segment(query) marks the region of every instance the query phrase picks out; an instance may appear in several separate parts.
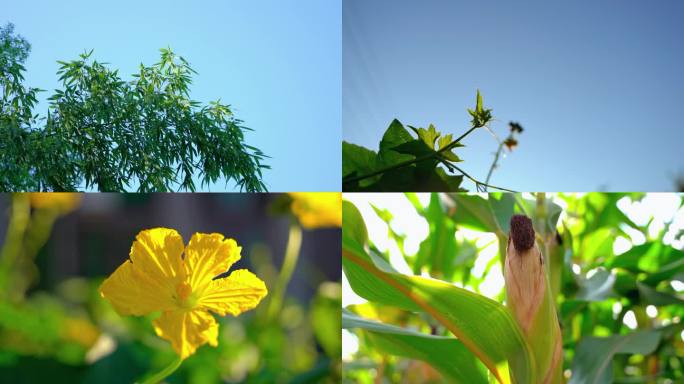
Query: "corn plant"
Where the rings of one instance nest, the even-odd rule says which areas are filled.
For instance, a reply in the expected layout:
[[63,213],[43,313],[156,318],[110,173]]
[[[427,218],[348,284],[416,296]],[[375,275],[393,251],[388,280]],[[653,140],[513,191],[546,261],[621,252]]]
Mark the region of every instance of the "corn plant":
[[[684,379],[682,330],[684,263],[682,221],[673,219],[684,214],[684,200],[678,195],[607,194],[563,195],[491,193],[484,195],[448,194],[383,194],[366,198],[376,203],[388,199],[388,206],[408,205],[404,211],[391,210],[371,204],[360,207],[349,201],[343,202],[343,272],[355,294],[366,301],[343,307],[343,327],[358,339],[358,350],[344,351],[344,382],[565,383],[592,383],[633,382],[654,383],[677,382]],[[635,223],[622,207],[638,205],[649,199],[670,207],[671,218],[660,224],[650,219]],[[414,251],[408,244],[414,235],[396,225],[410,217],[411,223],[423,220],[429,231]],[[373,218],[375,231],[370,236],[366,223]],[[616,238],[626,244],[616,252]]]
[[[482,95],[477,90],[475,109],[467,109],[471,117],[470,128],[455,138],[453,134],[445,134],[439,131],[431,123],[427,128],[408,126],[415,136],[397,120],[393,120],[385,132],[381,141],[377,152],[361,146],[343,141],[342,147],[343,169],[343,192],[362,191],[438,191],[451,192],[466,191],[461,187],[464,177],[472,181],[478,191],[487,191],[488,188],[507,191],[508,189],[489,184],[493,171],[498,167],[501,155],[505,149],[511,150],[518,145],[517,135],[523,132],[523,128],[517,122],[511,122],[509,134],[504,140],[500,140],[488,126],[493,119],[492,110],[484,107]],[[485,129],[491,132],[499,144],[485,181],[480,181],[457,165],[463,160],[453,151],[464,146],[463,140],[478,129]]]

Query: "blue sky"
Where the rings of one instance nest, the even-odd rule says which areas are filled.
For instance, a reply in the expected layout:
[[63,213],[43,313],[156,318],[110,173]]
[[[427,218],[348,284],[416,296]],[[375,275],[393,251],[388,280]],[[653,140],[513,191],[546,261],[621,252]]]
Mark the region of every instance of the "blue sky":
[[[44,97],[59,86],[56,60],[72,60],[85,50],[94,49],[94,57],[99,61],[109,62],[127,81],[141,62],[149,65],[158,61],[160,48],[169,46],[189,61],[198,74],[191,89],[191,98],[205,102],[221,98],[222,102],[232,104],[235,115],[256,131],[246,134],[247,143],[257,147],[270,156],[271,171],[266,171],[265,180],[270,191],[339,191],[341,172],[341,2],[312,0],[270,1],[127,1],[105,2],[79,1],[12,1],[0,0],[0,23],[13,22],[16,32],[24,36],[33,46],[27,63],[26,84],[49,90]],[[211,191],[224,191],[224,182],[211,187]],[[47,103],[37,110],[45,115]]]
[[[491,107],[497,121],[491,126],[500,135],[505,135],[508,121],[519,121],[526,130],[520,138],[520,146],[503,160],[491,183],[522,191],[673,190],[675,176],[684,170],[682,148],[684,141],[684,39],[684,2],[674,0],[650,2],[632,0],[576,1],[557,2],[539,1],[518,2],[500,1],[469,2],[449,1],[345,0],[343,4],[343,139],[375,149],[389,122],[396,117],[406,124],[423,127],[431,123],[446,133],[463,133],[470,119],[465,107],[473,107],[476,89],[482,90],[485,105]],[[460,152],[465,171],[484,180],[497,142],[484,130],[466,138],[467,147]]]

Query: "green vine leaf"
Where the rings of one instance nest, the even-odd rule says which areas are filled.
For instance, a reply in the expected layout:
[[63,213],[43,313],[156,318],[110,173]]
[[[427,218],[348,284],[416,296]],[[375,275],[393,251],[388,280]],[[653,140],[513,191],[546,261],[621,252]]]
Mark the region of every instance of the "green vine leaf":
[[409,126],[417,135],[419,139],[423,141],[430,149],[434,148],[436,140],[440,137],[441,133],[437,131],[434,125],[430,124],[427,130],[423,128],[417,128]]
[[468,113],[472,116],[471,124],[475,127],[482,127],[491,121],[492,117],[491,113],[492,109],[485,109],[483,106],[483,99],[481,95],[479,90],[477,90],[476,103],[475,110],[468,109]]
[[342,168],[343,177],[349,177],[353,175],[366,174],[373,172],[376,167],[376,162],[377,154],[376,152],[361,146],[346,142],[343,142],[342,153],[342,157],[350,160],[343,162],[343,170]]
[[404,161],[413,159],[408,155],[399,153],[393,149],[400,145],[411,141],[414,139],[399,121],[395,118],[386,130],[380,143],[377,161],[378,166],[389,166]]

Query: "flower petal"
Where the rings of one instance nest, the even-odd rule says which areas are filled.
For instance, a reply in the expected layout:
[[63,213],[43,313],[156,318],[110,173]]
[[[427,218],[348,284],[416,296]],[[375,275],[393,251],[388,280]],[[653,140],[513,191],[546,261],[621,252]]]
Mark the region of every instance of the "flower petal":
[[146,276],[145,280],[138,283],[147,285],[148,289],[155,289],[170,295],[174,295],[177,285],[185,279],[185,271],[183,267],[182,255],[184,246],[182,237],[174,229],[160,228],[140,231],[129,253],[135,269],[139,271]]
[[153,321],[154,328],[157,335],[170,341],[173,348],[183,360],[193,354],[199,346],[208,343],[213,346],[218,346],[218,325],[213,316],[208,312],[200,310],[187,311],[177,310],[163,312],[161,316]]
[[299,220],[302,226],[307,229],[311,229],[333,227],[340,227],[342,222],[342,195],[338,192],[291,192],[289,194],[292,199],[291,209],[293,213]]
[[174,297],[178,285],[185,277],[185,272],[182,266],[183,241],[180,235],[174,230],[163,228],[157,228],[141,231],[132,245],[130,253],[130,260],[121,265],[109,278],[105,280],[100,289],[101,296],[110,301],[116,310],[122,315],[143,315],[154,311],[171,309],[175,305]]
[[183,240],[179,233],[173,229],[163,228],[153,228],[155,229],[144,230],[140,232],[132,246],[130,253],[130,259],[139,268],[150,274],[159,276],[164,279],[175,280],[179,276],[184,277],[184,271],[182,267],[182,255],[184,248]]
[[170,309],[173,305],[172,297],[164,292],[149,288],[144,282],[148,280],[145,274],[136,269],[130,261],[126,261],[109,277],[104,281],[100,288],[100,292],[101,296],[108,300],[119,314],[123,316],[128,315],[134,315],[138,316],[165,309]]
[[211,282],[214,277],[227,271],[234,263],[240,259],[241,246],[240,248],[234,239],[225,239],[223,235],[215,233],[211,234],[196,233],[192,237],[185,251],[185,264],[188,277],[193,292],[198,292],[200,295]]
[[215,312],[223,316],[227,313],[236,316],[243,312],[253,309],[267,294],[267,289],[264,282],[252,273],[245,269],[233,271],[227,278],[213,280],[199,300],[198,305],[204,308]]
[[65,214],[77,208],[82,198],[83,194],[79,193],[51,192],[39,192],[37,193],[29,193],[31,204],[34,207],[40,209],[52,209],[61,214]]

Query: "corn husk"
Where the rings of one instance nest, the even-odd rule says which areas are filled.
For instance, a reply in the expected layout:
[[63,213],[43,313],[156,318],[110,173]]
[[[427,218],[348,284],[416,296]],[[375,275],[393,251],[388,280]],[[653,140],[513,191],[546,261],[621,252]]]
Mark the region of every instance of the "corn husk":
[[551,288],[548,279],[543,255],[536,243],[534,230],[530,219],[524,216],[514,216],[511,220],[511,231],[508,241],[504,273],[507,298],[507,304],[522,329],[533,352],[538,381],[544,384],[556,384],[562,382],[562,339]]

